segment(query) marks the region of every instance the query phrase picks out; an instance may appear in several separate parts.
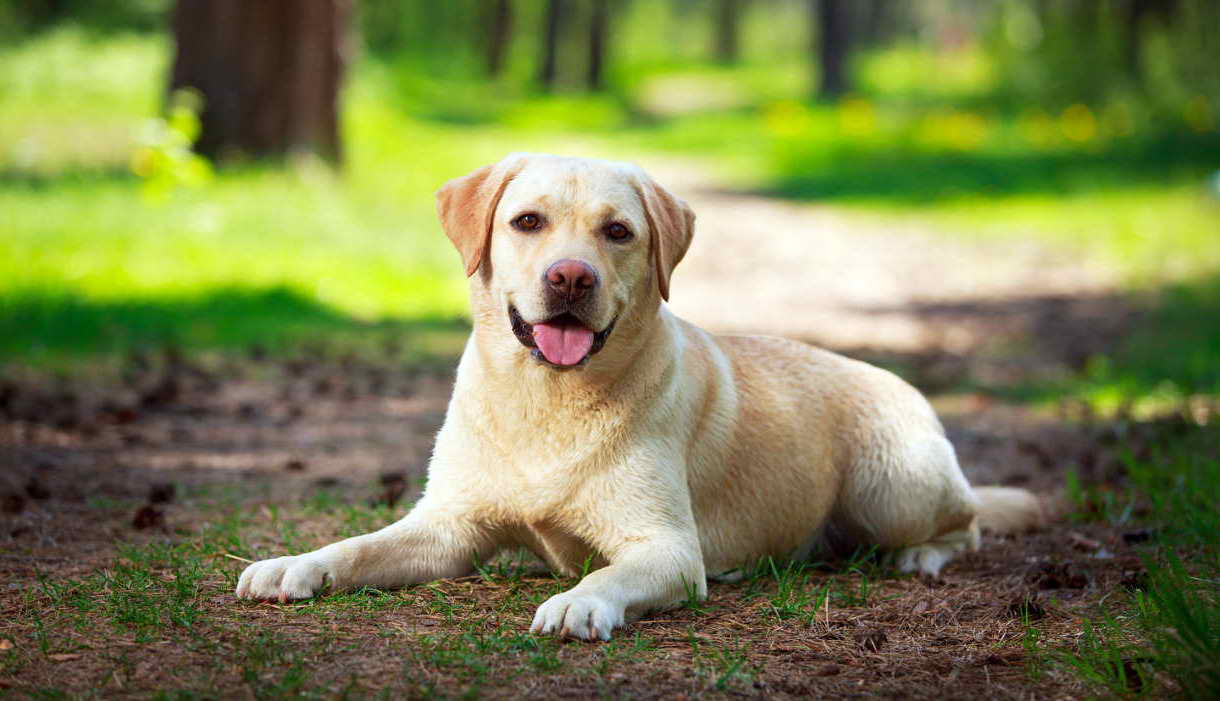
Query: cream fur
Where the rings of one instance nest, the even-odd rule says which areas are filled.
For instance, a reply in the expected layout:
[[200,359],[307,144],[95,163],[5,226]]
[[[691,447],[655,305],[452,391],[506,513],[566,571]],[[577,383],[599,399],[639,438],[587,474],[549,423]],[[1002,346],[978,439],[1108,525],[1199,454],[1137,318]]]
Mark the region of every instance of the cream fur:
[[[446,420],[437,438],[425,494],[404,519],[379,531],[342,541],[307,554],[256,562],[241,574],[238,597],[289,600],[364,585],[390,587],[464,574],[503,547],[526,546],[559,572],[576,576],[588,561],[592,569],[573,589],[549,599],[537,610],[532,631],[603,640],[629,621],[706,591],[707,576],[726,577],[764,557],[805,556],[813,550],[875,545],[891,552],[898,569],[934,575],[957,553],[978,547],[979,524],[1015,531],[1041,523],[1036,498],[1021,490],[972,490],[932,409],[917,391],[889,372],[796,342],[770,337],[715,337],[671,315],[661,302],[663,286],[691,240],[691,210],[631,165],[519,154],[447,185],[438,195],[445,228],[473,273],[470,283],[474,329],[461,360]],[[585,320],[597,331],[618,320],[603,350],[578,369],[559,370],[536,361],[510,331],[507,308],[512,303],[531,324],[545,317],[540,279],[548,264],[562,258],[580,258],[596,268],[602,280]],[[509,225],[523,211],[542,212],[548,224],[541,232],[523,234]],[[620,220],[637,234],[629,243],[610,242],[598,232],[608,219]]]

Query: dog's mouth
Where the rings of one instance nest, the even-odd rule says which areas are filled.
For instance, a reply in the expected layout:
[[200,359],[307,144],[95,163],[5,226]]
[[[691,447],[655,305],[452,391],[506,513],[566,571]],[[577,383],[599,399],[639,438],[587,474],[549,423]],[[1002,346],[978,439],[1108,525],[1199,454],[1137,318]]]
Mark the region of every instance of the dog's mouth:
[[570,313],[563,313],[546,320],[532,324],[525,321],[514,306],[509,305],[509,316],[513,333],[524,346],[531,349],[531,354],[535,359],[557,368],[570,368],[584,364],[592,356],[601,350],[614,327],[616,319],[601,331],[595,332],[576,316]]

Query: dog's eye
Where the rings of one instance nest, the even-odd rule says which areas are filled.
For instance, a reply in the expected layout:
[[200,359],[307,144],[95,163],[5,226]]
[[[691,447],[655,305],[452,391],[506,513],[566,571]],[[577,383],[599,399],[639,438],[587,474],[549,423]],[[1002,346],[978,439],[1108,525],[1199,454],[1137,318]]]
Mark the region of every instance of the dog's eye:
[[541,228],[543,223],[542,219],[539,215],[532,213],[526,213],[515,218],[511,223],[513,227],[521,231],[535,231]]
[[625,241],[631,238],[632,233],[624,224],[617,222],[612,222],[604,228],[605,235],[614,241]]

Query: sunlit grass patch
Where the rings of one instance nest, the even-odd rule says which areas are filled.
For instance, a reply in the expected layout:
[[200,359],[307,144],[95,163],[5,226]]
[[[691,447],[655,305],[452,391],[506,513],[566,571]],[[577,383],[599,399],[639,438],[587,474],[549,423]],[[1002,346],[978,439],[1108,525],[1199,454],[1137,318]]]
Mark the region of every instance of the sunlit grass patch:
[[1048,242],[1092,260],[1119,268],[1134,285],[1149,285],[1209,273],[1220,267],[1220,199],[1209,193],[1203,177],[1184,177],[1169,186],[1137,186],[1102,188],[1091,192],[1026,194],[999,198],[975,196],[914,208],[900,208],[878,202],[879,210],[910,218],[956,236],[1022,238]]
[[149,78],[161,75],[167,64],[167,40],[146,35],[95,36],[81,29],[68,26],[28,41],[0,48],[0,184],[4,173],[13,169],[50,175],[63,169],[125,163],[141,122],[157,113],[162,98],[163,84]]
[[[45,363],[64,358],[168,344],[206,348],[268,343],[409,320],[447,321],[465,313],[465,286],[457,260],[434,217],[432,194],[438,184],[470,169],[498,150],[389,112],[379,101],[378,89],[356,81],[348,110],[350,154],[347,170],[340,175],[313,161],[294,161],[288,168],[232,167],[213,182],[155,199],[144,198],[140,181],[126,171],[135,142],[106,136],[110,119],[135,135],[143,121],[158,114],[166,45],[146,37],[100,41],[66,29],[6,50],[0,63],[0,138],[0,181],[0,360]],[[81,71],[57,70],[43,83],[31,83],[21,67],[44,60],[56,66],[71,60],[82,66],[99,66],[105,77],[82,87],[73,82]],[[67,119],[83,132],[67,140],[42,143],[40,128]],[[81,154],[74,150],[77,144],[103,143],[114,152]]]

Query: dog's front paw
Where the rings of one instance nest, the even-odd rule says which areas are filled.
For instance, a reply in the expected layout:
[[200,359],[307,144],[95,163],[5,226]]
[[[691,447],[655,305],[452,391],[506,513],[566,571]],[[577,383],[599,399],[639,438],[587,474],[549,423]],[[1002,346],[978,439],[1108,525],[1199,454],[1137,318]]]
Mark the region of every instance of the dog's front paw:
[[595,595],[570,591],[553,596],[539,607],[531,627],[531,632],[545,634],[555,633],[562,637],[571,637],[586,640],[610,640],[612,630],[625,624],[624,608]]
[[328,578],[333,582],[334,576],[327,559],[311,554],[289,556],[260,561],[250,565],[241,574],[236,591],[237,598],[286,601],[309,598],[321,592],[326,586]]

